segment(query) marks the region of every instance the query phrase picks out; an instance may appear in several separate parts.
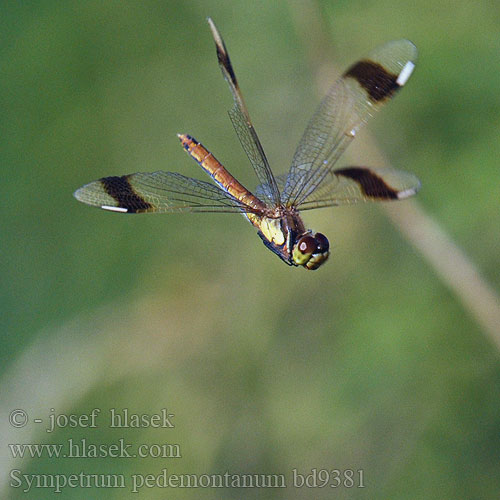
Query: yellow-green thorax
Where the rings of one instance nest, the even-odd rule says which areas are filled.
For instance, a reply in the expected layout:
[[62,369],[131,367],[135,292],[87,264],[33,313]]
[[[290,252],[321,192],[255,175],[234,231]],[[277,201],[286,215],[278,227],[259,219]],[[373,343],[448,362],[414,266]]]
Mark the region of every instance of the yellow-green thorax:
[[329,244],[327,238],[320,233],[313,234],[311,230],[306,230],[303,222],[298,212],[292,208],[279,207],[276,212],[269,215],[262,215],[254,213],[244,213],[248,220],[258,229],[258,233],[264,244],[290,266],[301,266],[311,270],[316,269],[329,258]]

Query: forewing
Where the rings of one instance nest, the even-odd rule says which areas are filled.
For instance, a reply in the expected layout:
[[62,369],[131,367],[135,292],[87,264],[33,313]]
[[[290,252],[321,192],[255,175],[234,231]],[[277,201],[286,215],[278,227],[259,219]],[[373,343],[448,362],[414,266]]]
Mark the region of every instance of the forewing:
[[[261,199],[270,198],[272,195],[270,186],[267,184],[259,184],[255,190],[255,195]],[[281,174],[275,176],[275,180],[278,187],[281,192],[286,184],[288,174]]]
[[349,68],[330,89],[310,121],[301,139],[294,155],[282,199],[288,205],[300,205],[319,187],[326,177],[332,171],[337,160],[353,139],[363,124],[406,83],[414,68],[417,52],[416,48],[408,39],[390,42],[377,49],[368,57],[359,61]]
[[301,210],[306,210],[316,208],[351,204],[363,201],[386,201],[404,199],[416,194],[420,188],[420,181],[414,174],[405,171],[388,168],[380,168],[349,166],[328,173],[322,183],[321,187],[309,196],[307,200],[297,207]]
[[208,18],[209,23],[216,46],[218,61],[222,72],[225,79],[228,83],[233,96],[234,104],[233,108],[229,112],[230,118],[240,141],[250,161],[261,184],[266,184],[270,187],[268,200],[277,205],[280,201],[280,193],[262,146],[252,123],[240,89],[224,42],[217,28],[212,20]]
[[74,195],[78,200],[89,205],[117,212],[134,213],[143,213],[154,212],[158,213],[181,212],[245,212],[249,208],[215,185],[179,174],[172,172],[157,171],[152,173],[138,173],[122,176],[106,177],[88,184],[77,190]]

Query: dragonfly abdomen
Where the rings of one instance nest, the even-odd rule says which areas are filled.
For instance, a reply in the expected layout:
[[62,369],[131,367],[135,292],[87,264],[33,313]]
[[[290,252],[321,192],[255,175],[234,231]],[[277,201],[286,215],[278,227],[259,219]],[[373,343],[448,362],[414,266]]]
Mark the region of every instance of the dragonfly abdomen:
[[184,148],[192,158],[194,158],[197,162],[214,180],[220,187],[244,204],[258,211],[267,209],[264,203],[255,196],[230,174],[226,169],[204,146],[191,136],[186,134],[177,134]]

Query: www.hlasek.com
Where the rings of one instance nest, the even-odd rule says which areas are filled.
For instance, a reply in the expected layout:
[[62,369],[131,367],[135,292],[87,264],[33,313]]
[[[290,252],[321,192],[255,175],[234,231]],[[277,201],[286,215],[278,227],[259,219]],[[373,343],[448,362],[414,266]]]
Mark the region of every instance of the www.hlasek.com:
[[49,458],[182,458],[180,444],[172,443],[157,443],[149,444],[144,443],[135,445],[128,443],[122,438],[113,443],[100,443],[96,444],[85,438],[77,439],[70,438],[63,443],[17,443],[8,445],[13,458],[40,458],[44,457]]
[[157,474],[131,474],[128,479],[122,474],[89,474],[82,471],[78,474],[24,474],[18,469],[10,470],[10,486],[14,488],[22,488],[24,494],[36,489],[47,489],[59,494],[66,488],[127,488],[135,494],[145,488],[284,488],[288,487],[301,488],[365,488],[363,470],[340,469],[311,469],[306,473],[302,473],[295,469],[288,476],[284,474],[237,474],[227,471],[220,474],[169,474],[165,467]]

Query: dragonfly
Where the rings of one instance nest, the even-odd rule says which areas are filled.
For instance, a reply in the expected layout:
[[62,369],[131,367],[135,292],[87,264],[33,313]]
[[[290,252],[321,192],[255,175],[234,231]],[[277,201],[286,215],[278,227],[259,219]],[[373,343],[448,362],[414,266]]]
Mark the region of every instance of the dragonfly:
[[389,42],[349,67],[331,87],[309,122],[293,156],[288,174],[274,175],[247,109],[224,41],[212,19],[207,18],[215,44],[218,62],[224,78],[229,85],[234,103],[228,114],[241,144],[259,181],[253,192],[240,183],[216,158],[212,153],[193,137],[187,134],[177,134],[184,149],[213,180],[208,182],[173,172],[161,171],[105,177],[80,187],[74,194],[78,201],[110,211],[129,214],[144,213],[208,212],[243,214],[256,229],[265,246],[289,265],[314,270],[326,262],[330,254],[330,243],[325,235],[306,228],[301,215],[301,211],[372,201],[401,200],[416,194],[420,187],[420,180],[411,173],[390,168],[375,168],[364,166],[336,167],[336,162],[368,119],[404,86],[414,70],[417,50],[413,43],[405,39]]

